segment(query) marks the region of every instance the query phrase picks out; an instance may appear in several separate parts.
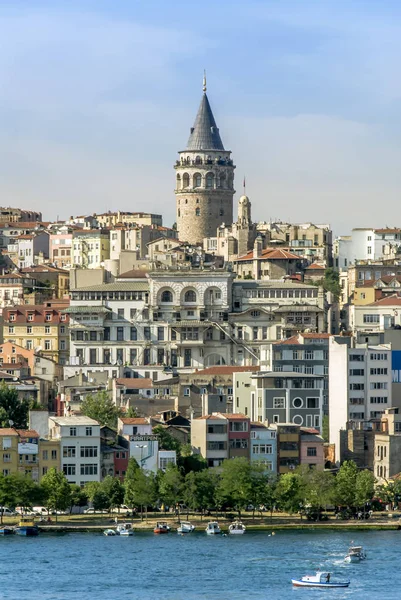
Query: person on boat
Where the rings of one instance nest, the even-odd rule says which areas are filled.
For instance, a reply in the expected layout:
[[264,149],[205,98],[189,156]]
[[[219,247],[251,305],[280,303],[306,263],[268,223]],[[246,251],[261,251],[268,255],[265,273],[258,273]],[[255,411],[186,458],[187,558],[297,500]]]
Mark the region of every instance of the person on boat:
[[330,573],[328,573],[326,577],[326,583],[330,583]]

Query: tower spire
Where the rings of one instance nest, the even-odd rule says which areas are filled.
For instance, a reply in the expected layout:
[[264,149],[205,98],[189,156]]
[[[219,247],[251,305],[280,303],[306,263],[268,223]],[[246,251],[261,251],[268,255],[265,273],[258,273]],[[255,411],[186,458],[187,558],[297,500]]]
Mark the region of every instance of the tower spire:
[[206,93],[207,89],[206,74],[206,70],[204,70],[203,83],[203,92]]

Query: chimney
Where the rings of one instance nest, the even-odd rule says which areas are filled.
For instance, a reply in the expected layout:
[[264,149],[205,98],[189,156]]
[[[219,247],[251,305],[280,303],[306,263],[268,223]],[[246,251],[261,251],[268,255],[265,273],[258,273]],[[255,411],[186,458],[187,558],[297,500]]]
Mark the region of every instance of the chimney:
[[257,258],[261,257],[263,246],[263,241],[261,236],[259,235],[255,238],[254,247],[253,258]]

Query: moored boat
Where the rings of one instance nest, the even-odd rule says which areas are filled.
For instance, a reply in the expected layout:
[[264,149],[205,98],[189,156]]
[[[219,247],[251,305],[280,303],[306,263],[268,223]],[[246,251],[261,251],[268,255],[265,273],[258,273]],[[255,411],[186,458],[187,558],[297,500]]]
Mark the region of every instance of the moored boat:
[[111,537],[117,535],[115,530],[111,529],[106,529],[103,533],[103,535]]
[[33,519],[29,518],[21,518],[18,526],[14,530],[17,535],[24,536],[36,536],[40,533],[37,526]]
[[117,525],[116,532],[118,535],[125,536],[133,536],[134,534],[132,523],[125,523]]
[[331,581],[331,573],[327,572],[322,572],[318,571],[315,575],[307,575],[298,580],[299,579],[291,579],[292,583],[294,587],[299,587],[332,588],[344,588],[349,587],[350,581],[343,582],[339,582]]
[[216,522],[209,522],[205,530],[208,535],[214,535],[221,534],[221,530],[218,523]]
[[170,530],[170,526],[166,523],[168,522],[157,522],[156,526],[154,529],[154,533],[157,534],[165,534],[169,532]]
[[191,523],[188,521],[182,521],[180,525],[177,529],[177,533],[181,534],[190,533],[194,531],[195,530],[195,526]]
[[366,559],[366,554],[363,549],[362,546],[351,546],[348,551],[348,553],[345,558],[345,562],[350,563],[356,563]]
[[4,535],[10,535],[14,534],[14,530],[12,527],[2,526],[0,529],[0,535],[6,536]]
[[228,531],[230,535],[240,535],[245,533],[246,529],[245,525],[240,521],[236,521],[229,525]]

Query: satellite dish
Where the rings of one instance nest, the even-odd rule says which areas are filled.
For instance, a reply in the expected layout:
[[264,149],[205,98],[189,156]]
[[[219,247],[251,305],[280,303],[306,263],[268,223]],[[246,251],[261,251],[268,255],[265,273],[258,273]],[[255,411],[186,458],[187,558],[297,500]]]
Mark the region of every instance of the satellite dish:
[[12,420],[9,420],[9,423],[10,427],[13,427],[14,423]]

